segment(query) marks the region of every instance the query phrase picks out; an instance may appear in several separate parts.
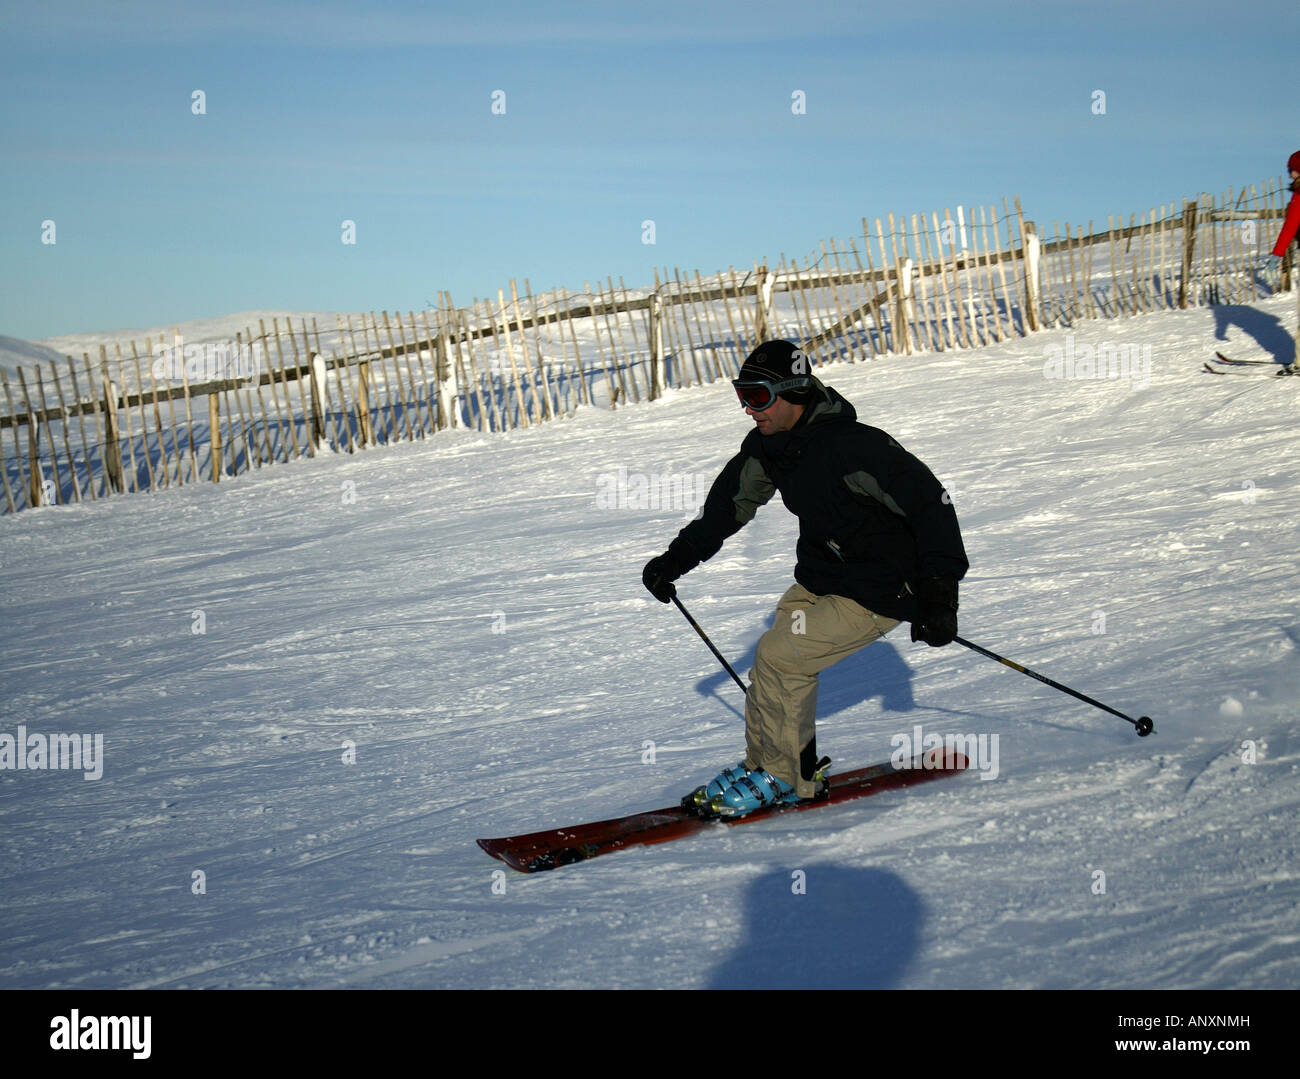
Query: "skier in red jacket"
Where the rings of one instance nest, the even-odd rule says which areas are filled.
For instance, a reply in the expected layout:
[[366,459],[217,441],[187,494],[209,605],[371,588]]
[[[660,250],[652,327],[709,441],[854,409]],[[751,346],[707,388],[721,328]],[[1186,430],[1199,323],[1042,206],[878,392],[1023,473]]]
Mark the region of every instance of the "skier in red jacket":
[[[1282,257],[1300,229],[1300,150],[1290,156],[1287,166],[1291,179],[1290,190],[1292,194],[1278,239],[1266,261],[1264,275],[1267,281],[1277,281],[1280,277],[1280,268]],[[1300,327],[1298,327],[1296,337],[1296,351],[1291,363],[1282,369],[1278,374],[1295,375],[1300,374]],[[1297,287],[1298,313],[1300,318],[1300,287]]]

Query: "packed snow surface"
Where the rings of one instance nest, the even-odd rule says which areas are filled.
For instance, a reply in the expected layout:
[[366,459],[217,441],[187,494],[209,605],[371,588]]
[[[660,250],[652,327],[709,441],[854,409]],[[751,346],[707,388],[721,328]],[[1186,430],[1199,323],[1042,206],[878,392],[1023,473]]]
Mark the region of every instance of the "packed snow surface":
[[[743,754],[742,695],[679,615],[644,592],[639,571],[696,511],[695,497],[735,451],[749,423],[725,383],[670,392],[663,400],[491,436],[466,429],[352,455],[329,454],[207,484],[0,517],[1,648],[7,765],[0,772],[0,987],[685,987],[788,985],[879,987],[1294,987],[1300,980],[1298,553],[1300,379],[1206,375],[1200,365],[1213,351],[1264,356],[1247,320],[1216,328],[1213,310],[1190,310],[1053,330],[982,349],[828,365],[818,373],[929,465],[953,493],[973,568],[961,587],[964,636],[1157,727],[1141,740],[1129,724],[962,648],[911,644],[905,627],[822,676],[818,747],[845,769],[888,758],[901,735],[980,736],[994,758],[956,778],[525,877],[486,857],[473,841],[667,805]],[[742,673],[792,573],[795,521],[776,501],[679,586],[683,602]],[[1063,361],[1119,345],[1131,363],[1113,379]],[[59,734],[87,749],[79,769],[50,767]],[[1295,318],[1291,295],[1259,303],[1260,324]],[[20,742],[52,751],[17,769]]]

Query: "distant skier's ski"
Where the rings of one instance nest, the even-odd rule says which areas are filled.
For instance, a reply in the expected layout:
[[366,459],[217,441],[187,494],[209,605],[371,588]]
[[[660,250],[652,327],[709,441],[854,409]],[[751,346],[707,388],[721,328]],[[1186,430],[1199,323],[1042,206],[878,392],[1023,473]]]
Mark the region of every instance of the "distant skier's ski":
[[1250,375],[1252,376],[1265,373],[1260,371],[1229,368],[1216,367],[1208,362],[1203,362],[1203,368],[1205,372],[1215,375]]
[[[1290,375],[1285,366],[1279,364],[1273,360],[1249,359],[1237,359],[1228,357],[1220,352],[1215,352],[1215,359],[1217,363],[1228,365],[1232,368],[1245,367],[1247,371],[1232,371],[1231,373],[1239,373],[1266,374],[1271,372],[1254,370],[1258,368],[1274,368],[1273,373],[1280,376]],[[1207,363],[1206,368],[1217,374],[1229,373],[1217,368],[1212,368]]]
[[529,873],[552,869],[632,846],[657,844],[707,830],[740,825],[786,813],[800,812],[956,774],[969,766],[968,758],[958,752],[933,749],[915,760],[912,767],[899,769],[890,761],[830,776],[828,795],[817,800],[756,811],[732,821],[704,820],[679,805],[608,820],[502,838],[476,840],[485,852],[519,871]]
[[1215,352],[1216,361],[1225,364],[1236,366],[1240,365],[1247,366],[1253,366],[1257,365],[1266,366],[1276,366],[1276,361],[1271,360],[1249,359],[1245,360],[1241,359],[1230,358],[1219,352]]
[[[1217,375],[1230,375],[1267,376],[1272,377],[1287,376],[1291,374],[1279,365],[1266,361],[1237,361],[1233,366],[1225,367],[1216,367],[1207,362],[1203,363],[1203,367],[1206,372]],[[1271,371],[1254,365],[1258,363],[1263,364],[1267,362],[1267,366],[1276,369]],[[1252,366],[1243,366],[1248,364]]]

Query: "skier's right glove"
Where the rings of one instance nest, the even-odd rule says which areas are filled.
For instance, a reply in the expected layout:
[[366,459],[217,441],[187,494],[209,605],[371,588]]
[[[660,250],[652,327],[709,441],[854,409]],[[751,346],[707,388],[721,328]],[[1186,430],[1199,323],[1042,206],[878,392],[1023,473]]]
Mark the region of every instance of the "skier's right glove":
[[677,593],[673,582],[698,565],[700,561],[687,541],[678,536],[670,545],[666,552],[650,560],[643,569],[643,584],[662,603],[668,604]]
[[932,646],[939,647],[952,643],[957,633],[958,586],[957,582],[940,578],[930,578],[917,582],[915,590],[921,614],[912,624],[911,641],[922,641]]

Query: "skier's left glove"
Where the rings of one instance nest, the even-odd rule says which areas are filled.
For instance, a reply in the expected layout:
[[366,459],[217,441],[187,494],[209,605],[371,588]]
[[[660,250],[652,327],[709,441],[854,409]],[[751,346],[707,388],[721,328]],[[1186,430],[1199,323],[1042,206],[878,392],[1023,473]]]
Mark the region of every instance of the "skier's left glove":
[[643,584],[660,602],[668,604],[677,593],[673,582],[698,565],[700,560],[688,542],[679,537],[670,544],[665,553],[650,560],[643,569]]
[[958,586],[956,581],[939,578],[930,578],[917,582],[914,589],[920,608],[920,616],[912,623],[911,638],[913,642],[922,641],[932,646],[939,647],[952,643],[957,633]]
[[1275,289],[1280,286],[1282,260],[1280,256],[1270,253],[1267,257],[1261,270],[1261,277],[1266,284]]

